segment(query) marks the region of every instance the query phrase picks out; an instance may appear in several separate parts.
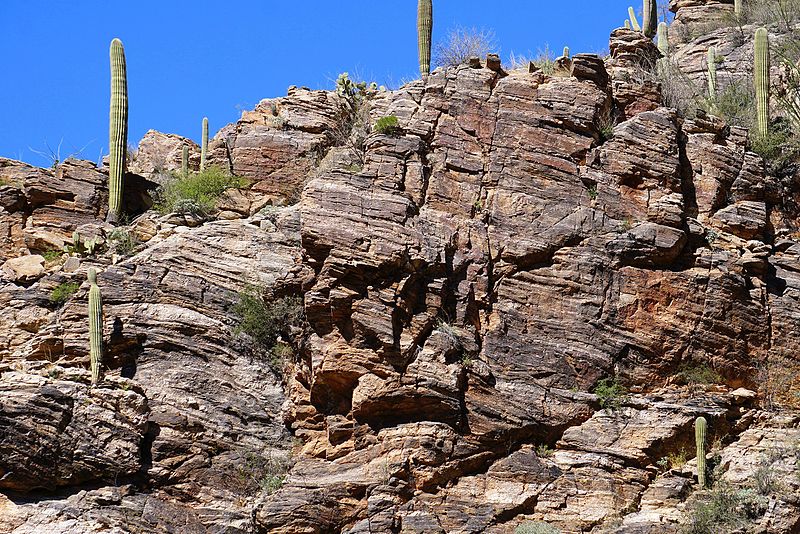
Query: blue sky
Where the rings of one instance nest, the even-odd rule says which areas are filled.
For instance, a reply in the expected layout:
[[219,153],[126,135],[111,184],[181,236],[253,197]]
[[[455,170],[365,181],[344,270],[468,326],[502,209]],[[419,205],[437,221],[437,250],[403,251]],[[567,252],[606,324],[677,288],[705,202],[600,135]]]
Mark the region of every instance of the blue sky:
[[[330,88],[339,72],[347,71],[392,87],[417,76],[416,27],[416,0],[285,1],[269,0],[187,1],[175,0],[116,2],[105,0],[0,0],[0,63],[4,74],[0,89],[0,155],[48,166],[50,161],[32,152],[61,144],[61,157],[83,148],[82,157],[96,161],[108,148],[109,71],[108,44],[116,36],[125,43],[130,97],[129,142],[135,145],[149,128],[199,139],[202,116],[209,116],[212,134],[264,98],[284,95],[289,85]],[[573,53],[605,50],[611,29],[622,25],[631,2],[641,10],[641,0],[434,0],[434,43],[455,27],[492,29],[505,62],[510,53],[531,54],[546,46],[559,51],[567,44]]]

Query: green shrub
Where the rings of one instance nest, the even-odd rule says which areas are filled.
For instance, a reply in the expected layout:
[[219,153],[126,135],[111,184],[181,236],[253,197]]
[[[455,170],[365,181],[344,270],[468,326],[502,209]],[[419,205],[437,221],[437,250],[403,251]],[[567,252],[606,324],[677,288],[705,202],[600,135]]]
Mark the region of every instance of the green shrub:
[[61,259],[62,255],[62,251],[55,249],[50,249],[41,252],[42,257],[44,258],[47,263],[50,263]]
[[248,494],[254,494],[260,490],[268,495],[275,493],[283,486],[288,472],[292,466],[292,461],[288,458],[274,456],[270,454],[265,457],[249,451],[243,456],[241,464],[236,468],[241,490]]
[[595,395],[597,395],[600,406],[605,409],[619,409],[627,397],[627,390],[620,384],[616,378],[607,378],[599,381],[594,390]]
[[72,282],[64,282],[55,287],[50,294],[50,301],[55,304],[62,305],[72,297],[76,293],[80,286],[78,283]]
[[391,115],[380,118],[375,124],[374,131],[380,134],[393,135],[397,135],[401,130],[397,116]]
[[556,528],[544,522],[526,522],[516,527],[514,534],[560,534],[560,531]]
[[212,166],[203,171],[186,176],[174,175],[156,193],[155,209],[163,214],[176,212],[181,213],[207,214],[214,209],[217,200],[227,189],[244,187],[248,184],[244,179],[231,175],[219,167]]
[[268,351],[272,364],[277,365],[283,364],[286,358],[291,356],[291,347],[278,345],[278,340],[282,333],[287,332],[293,326],[300,326],[303,321],[303,307],[302,300],[296,296],[290,296],[268,301],[263,298],[263,290],[256,286],[247,286],[239,294],[237,303],[233,307],[232,311],[238,318],[238,325],[235,332],[247,334],[263,351]]
[[746,528],[753,520],[762,516],[766,510],[769,500],[750,490],[735,489],[723,484],[718,484],[713,490],[699,494],[689,510],[689,519],[682,530],[682,534],[723,534]]
[[133,253],[138,245],[138,242],[134,236],[128,231],[121,228],[115,228],[110,234],[108,238],[109,244],[109,248],[112,252],[121,256],[127,256]]
[[724,382],[723,377],[715,370],[706,364],[691,364],[682,367],[677,376],[679,382],[688,385],[711,384],[719,384]]
[[538,457],[543,458],[549,458],[553,456],[555,452],[554,450],[550,448],[547,444],[541,444],[536,447],[536,453]]
[[598,195],[597,186],[593,185],[588,187],[587,192],[588,195],[591,200],[593,200],[597,199]]

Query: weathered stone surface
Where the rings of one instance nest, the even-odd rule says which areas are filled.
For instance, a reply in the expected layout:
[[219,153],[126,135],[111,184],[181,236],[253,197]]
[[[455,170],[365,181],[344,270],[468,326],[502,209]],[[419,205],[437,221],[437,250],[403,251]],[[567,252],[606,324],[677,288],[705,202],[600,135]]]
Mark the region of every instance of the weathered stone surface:
[[3,275],[13,282],[20,284],[30,283],[42,276],[44,272],[44,258],[39,255],[29,255],[7,260],[1,267]]
[[128,167],[129,172],[145,176],[158,183],[162,182],[164,177],[168,177],[170,172],[180,172],[182,168],[182,156],[184,147],[188,148],[188,165],[190,170],[198,171],[200,163],[200,147],[190,139],[174,134],[166,134],[150,129],[139,142],[134,156]]
[[147,424],[148,409],[147,402],[140,392],[119,387],[131,384],[125,380],[112,382],[101,388],[89,388],[86,384],[88,373],[81,375],[83,383],[61,380],[52,380],[34,375],[9,372],[0,377],[0,488],[20,492],[44,489],[52,490],[60,486],[77,486],[88,481],[110,482],[136,474],[144,467],[140,451]]

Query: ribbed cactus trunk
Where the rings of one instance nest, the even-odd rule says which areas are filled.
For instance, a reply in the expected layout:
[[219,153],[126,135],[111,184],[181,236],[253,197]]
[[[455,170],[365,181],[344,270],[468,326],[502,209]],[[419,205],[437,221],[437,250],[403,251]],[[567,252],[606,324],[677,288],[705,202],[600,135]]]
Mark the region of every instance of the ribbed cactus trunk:
[[122,203],[128,127],[128,103],[126,65],[123,45],[119,39],[113,39],[110,46],[111,80],[110,122],[109,133],[109,210],[108,217],[109,221],[115,222],[121,218],[123,211]]
[[640,26],[636,17],[635,11],[633,7],[629,7],[628,10],[630,22],[634,31],[640,32],[641,30],[641,26]]
[[102,299],[101,292],[97,284],[97,276],[94,268],[88,270],[88,279],[90,283],[88,315],[89,320],[90,363],[92,378],[92,384],[97,384],[102,378],[103,350],[103,318]]
[[205,170],[207,160],[208,142],[208,138],[209,134],[208,129],[208,118],[204,116],[202,123],[201,157],[200,168],[201,171]]
[[717,92],[717,79],[716,60],[717,56],[715,47],[711,46],[708,50],[707,55],[708,83],[708,90],[709,98],[712,103],[716,100]]
[[642,31],[644,35],[650,38],[654,37],[656,34],[658,22],[657,0],[643,0],[643,16]]
[[766,136],[769,130],[769,111],[770,89],[770,59],[769,38],[767,29],[762,27],[757,30],[755,35],[754,82],[756,94],[757,114],[757,134],[762,137]]
[[734,11],[737,18],[739,19],[742,17],[743,13],[743,0],[735,0],[734,3]]
[[626,19],[624,22],[624,27],[629,30],[631,29],[631,24],[630,20]]
[[418,0],[418,15],[417,19],[418,39],[418,48],[420,68],[422,79],[426,81],[431,69],[431,46],[433,22],[433,17],[432,0]]
[[570,51],[569,47],[565,46],[563,49],[563,57],[568,58],[570,57]]
[[669,56],[669,37],[668,26],[666,22],[662,22],[658,24],[657,33],[657,46],[660,52],[665,59]]
[[705,487],[706,483],[706,454],[705,450],[707,426],[707,421],[703,416],[696,418],[695,425],[696,450],[697,458],[698,482],[700,487]]
[[181,169],[182,174],[184,177],[188,176],[188,163],[189,151],[188,146],[183,146],[182,150]]

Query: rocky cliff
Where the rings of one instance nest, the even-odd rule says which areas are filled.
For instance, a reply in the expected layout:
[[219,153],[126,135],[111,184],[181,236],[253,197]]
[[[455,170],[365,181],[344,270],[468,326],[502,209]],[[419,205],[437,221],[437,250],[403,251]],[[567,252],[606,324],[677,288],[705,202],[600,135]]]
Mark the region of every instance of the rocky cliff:
[[[343,98],[333,92],[291,88],[286,97],[264,101],[212,140],[210,159],[251,181],[249,189],[228,191],[213,219],[148,211],[148,191],[165,171],[179,169],[181,148],[189,145],[192,167],[199,161],[197,146],[181,137],[149,132],[131,163],[127,204],[136,215],[125,230],[139,244],[126,251],[104,219],[105,170],[74,160],[47,171],[0,158],[0,277],[0,532],[510,533],[529,522],[547,522],[561,532],[678,533],[705,492],[697,483],[693,421],[706,417],[715,487],[753,497],[732,507],[753,506],[751,525],[758,532],[800,532],[800,446],[799,377],[800,256],[795,181],[772,175],[749,147],[748,132],[702,112],[690,119],[661,104],[660,86],[633,75],[659,56],[653,42],[622,28],[612,33],[609,59],[578,53],[564,71],[506,70],[490,61],[435,71],[429,78],[370,98],[370,120],[398,116],[401,134],[370,134],[358,158],[336,142]],[[301,295],[305,322],[283,337],[292,354],[276,364],[238,330],[233,307],[245,287],[259,287],[271,298]],[[108,372],[100,386],[90,387],[86,270],[96,266],[105,302]],[[77,232],[108,245],[95,257],[51,257]],[[718,2],[673,1],[679,24],[690,25]],[[53,302],[52,290],[68,282],[83,284],[66,302]],[[704,35],[677,48],[677,60],[704,46]],[[753,45],[730,42],[732,56]]]

